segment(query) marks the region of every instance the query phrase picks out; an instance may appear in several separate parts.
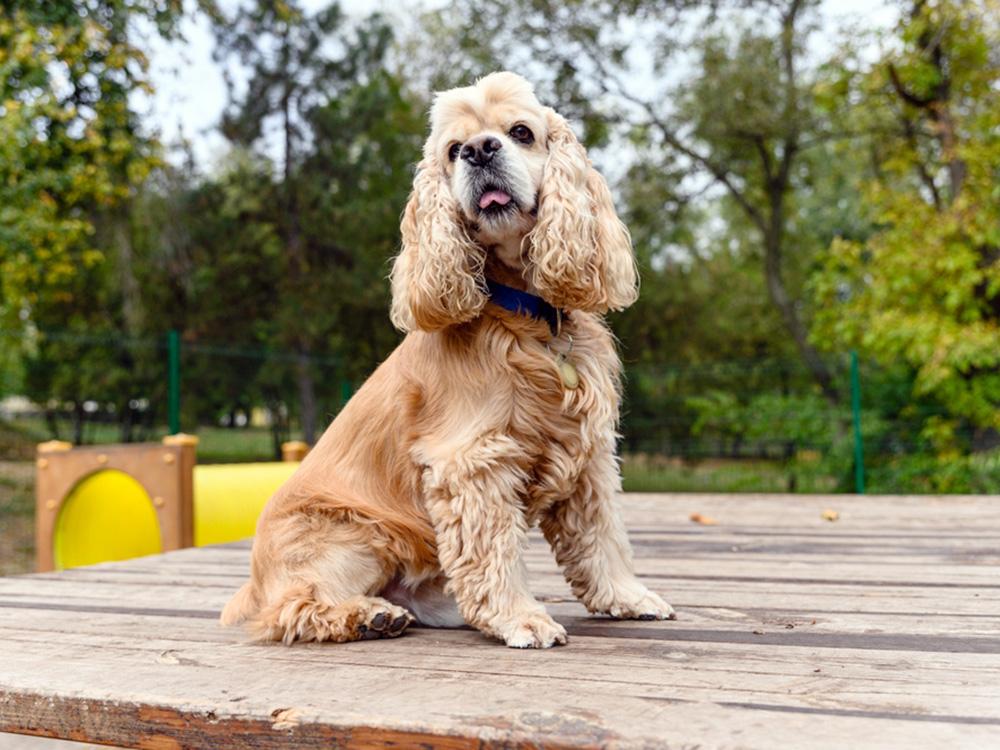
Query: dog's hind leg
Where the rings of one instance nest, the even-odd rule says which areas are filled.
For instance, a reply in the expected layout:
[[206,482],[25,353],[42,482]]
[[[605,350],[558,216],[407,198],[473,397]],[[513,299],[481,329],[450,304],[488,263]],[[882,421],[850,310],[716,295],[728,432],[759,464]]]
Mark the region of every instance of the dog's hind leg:
[[[263,605],[259,612],[247,621],[249,629],[258,639],[281,641],[287,645],[295,641],[325,641],[342,642],[400,636],[414,618],[407,610],[375,595],[383,588],[388,578],[384,561],[379,558],[361,530],[350,524],[343,524],[333,529],[298,529],[304,532],[293,546],[281,549],[278,565],[269,570]],[[271,540],[281,540],[280,531]]]
[[361,595],[352,596],[335,603],[330,603],[319,594],[315,586],[299,584],[287,587],[275,602],[250,621],[251,632],[260,640],[279,640],[288,645],[296,641],[321,641],[344,642],[380,638],[390,638],[400,636],[414,619],[408,611],[380,597]]

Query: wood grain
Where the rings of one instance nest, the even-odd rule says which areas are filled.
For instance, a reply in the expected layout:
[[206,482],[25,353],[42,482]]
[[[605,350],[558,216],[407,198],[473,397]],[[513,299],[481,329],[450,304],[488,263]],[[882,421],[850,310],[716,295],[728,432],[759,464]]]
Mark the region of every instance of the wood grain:
[[[246,576],[249,544],[182,550],[148,558],[0,580],[0,730],[142,748],[394,747],[452,748],[562,747],[731,748],[1000,747],[1000,497],[900,498],[629,495],[622,499],[641,576],[677,607],[679,620],[665,623],[620,622],[589,616],[573,599],[540,537],[533,537],[527,554],[534,590],[570,634],[569,646],[544,652],[508,650],[471,630],[414,629],[397,641],[285,646],[247,644],[240,632],[218,627],[217,612]],[[719,525],[702,527],[688,521],[692,512],[712,516]],[[820,517],[828,506],[841,514],[834,524]]]

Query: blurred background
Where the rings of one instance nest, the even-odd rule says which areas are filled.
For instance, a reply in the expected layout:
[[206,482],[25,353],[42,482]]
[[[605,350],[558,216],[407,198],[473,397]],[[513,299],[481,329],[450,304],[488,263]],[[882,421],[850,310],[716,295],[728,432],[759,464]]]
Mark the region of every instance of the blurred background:
[[643,279],[639,303],[611,319],[627,370],[622,446],[626,490],[982,493],[1000,491],[1000,8],[998,0],[696,2],[497,0],[410,3],[249,0],[7,0],[0,11],[0,548],[0,574],[30,560],[34,445],[54,437],[80,444],[153,440],[178,429],[200,435],[199,462],[270,460],[287,438],[313,441],[400,338],[387,321],[387,275],[433,92],[505,67],[532,79],[542,100],[568,116],[613,186],[621,215],[632,231]]

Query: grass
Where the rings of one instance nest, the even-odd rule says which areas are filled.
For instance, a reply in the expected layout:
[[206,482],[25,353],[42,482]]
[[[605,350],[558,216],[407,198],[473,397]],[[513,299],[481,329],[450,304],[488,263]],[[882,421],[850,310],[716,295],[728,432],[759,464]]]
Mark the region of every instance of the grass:
[[632,492],[787,492],[787,477],[777,468],[764,462],[732,462],[728,464],[714,461],[706,461],[694,463],[675,462],[668,465],[650,465],[646,462],[624,459],[622,467],[624,491]]
[[14,424],[0,420],[0,461],[7,460],[30,460],[35,455],[35,443],[48,438],[44,437],[39,438],[37,433],[32,430],[30,425],[20,423]]
[[[275,460],[272,435],[269,429],[254,427],[241,428],[199,427],[195,433],[199,437],[198,457],[199,463],[237,463]],[[28,459],[34,456],[35,444],[52,438],[45,421],[38,417],[19,418],[15,423],[0,423],[0,458],[19,458]],[[118,425],[93,423],[86,425],[84,433],[84,443],[95,445],[119,442],[121,437]],[[164,426],[153,431],[147,440],[158,441],[169,432]],[[68,439],[68,427],[66,433],[61,435],[61,439]]]
[[623,487],[626,492],[682,492],[741,493],[833,492],[836,486],[835,479],[810,469],[809,464],[788,465],[780,461],[755,460],[707,459],[688,461],[671,457],[635,454],[624,456],[622,461]]
[[273,450],[273,439],[269,430],[257,428],[229,429],[220,428],[200,428],[197,433],[199,438],[198,457],[200,463],[240,463],[252,461],[276,461]]
[[0,461],[0,576],[28,572],[33,568],[34,548],[34,463],[23,461]]

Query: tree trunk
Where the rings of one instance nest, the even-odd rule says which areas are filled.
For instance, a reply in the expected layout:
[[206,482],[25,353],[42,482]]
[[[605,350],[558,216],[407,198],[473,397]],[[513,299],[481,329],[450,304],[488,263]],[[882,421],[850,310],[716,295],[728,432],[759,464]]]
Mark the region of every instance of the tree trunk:
[[300,350],[296,364],[297,374],[297,380],[300,402],[300,417],[303,440],[310,445],[314,445],[316,429],[316,410],[315,385],[311,370],[311,362],[308,351]]
[[271,419],[270,429],[272,440],[273,453],[275,460],[281,460],[282,456],[282,444],[288,439],[288,431],[285,418],[282,413],[282,402],[278,393],[265,394],[265,398]]
[[73,444],[78,446],[83,444],[85,417],[85,413],[81,402],[74,402],[73,415]]
[[948,100],[942,100],[930,109],[931,119],[935,124],[938,132],[943,154],[946,159],[949,178],[949,203],[955,203],[963,187],[967,169],[965,162],[958,154],[958,139],[956,133],[956,126],[951,113]]
[[[292,117],[292,88],[288,82],[281,101],[284,136],[284,162],[283,169],[286,210],[285,238],[289,257],[289,285],[295,295],[299,294],[306,273],[304,251],[302,244],[298,204],[294,181],[294,139]],[[304,442],[314,445],[316,429],[316,406],[315,385],[310,366],[310,341],[300,328],[294,334],[296,357],[296,379],[299,396],[301,428]],[[289,43],[287,34],[284,39],[285,49]]]
[[129,404],[129,400],[127,398],[119,411],[121,415],[119,424],[120,432],[120,442],[125,443],[131,443],[133,440],[133,430],[135,413]]
[[839,401],[839,394],[830,371],[808,339],[808,330],[803,323],[787,290],[782,273],[782,261],[785,232],[784,201],[786,192],[790,187],[793,162],[799,151],[799,130],[796,119],[800,116],[794,41],[798,16],[803,6],[802,0],[792,0],[783,16],[781,37],[782,67],[785,78],[785,112],[790,128],[783,138],[781,158],[777,168],[772,171],[766,151],[762,149],[763,168],[767,176],[768,210],[767,223],[762,226],[765,248],[765,276],[770,299],[778,309],[804,362],[827,400],[835,406]]
[[58,420],[56,412],[50,408],[46,408],[45,413],[45,418],[52,440],[60,440],[60,434]]
[[[125,331],[125,335],[121,343],[122,349],[122,363],[128,372],[135,373],[136,365],[130,345],[132,339],[138,336],[143,329],[143,306],[142,293],[136,273],[131,222],[132,201],[127,200],[115,209],[105,214],[111,245],[115,251],[115,268],[121,293],[121,307]],[[121,442],[127,443],[132,441],[133,414],[126,401],[124,407],[119,412],[118,418]]]
[[781,271],[784,226],[783,209],[783,193],[778,195],[776,187],[772,192],[770,224],[765,232],[765,278],[770,299],[779,311],[786,326],[794,341],[799,353],[825,397],[832,405],[839,405],[840,396],[829,369],[816,350],[808,340],[808,332],[797,312],[794,302],[788,294]]
[[112,212],[109,218],[111,225],[112,241],[117,253],[117,268],[122,296],[122,310],[127,336],[136,336],[142,328],[142,313],[143,307],[139,283],[135,273],[133,248],[130,221],[131,206],[126,202],[119,210]]

